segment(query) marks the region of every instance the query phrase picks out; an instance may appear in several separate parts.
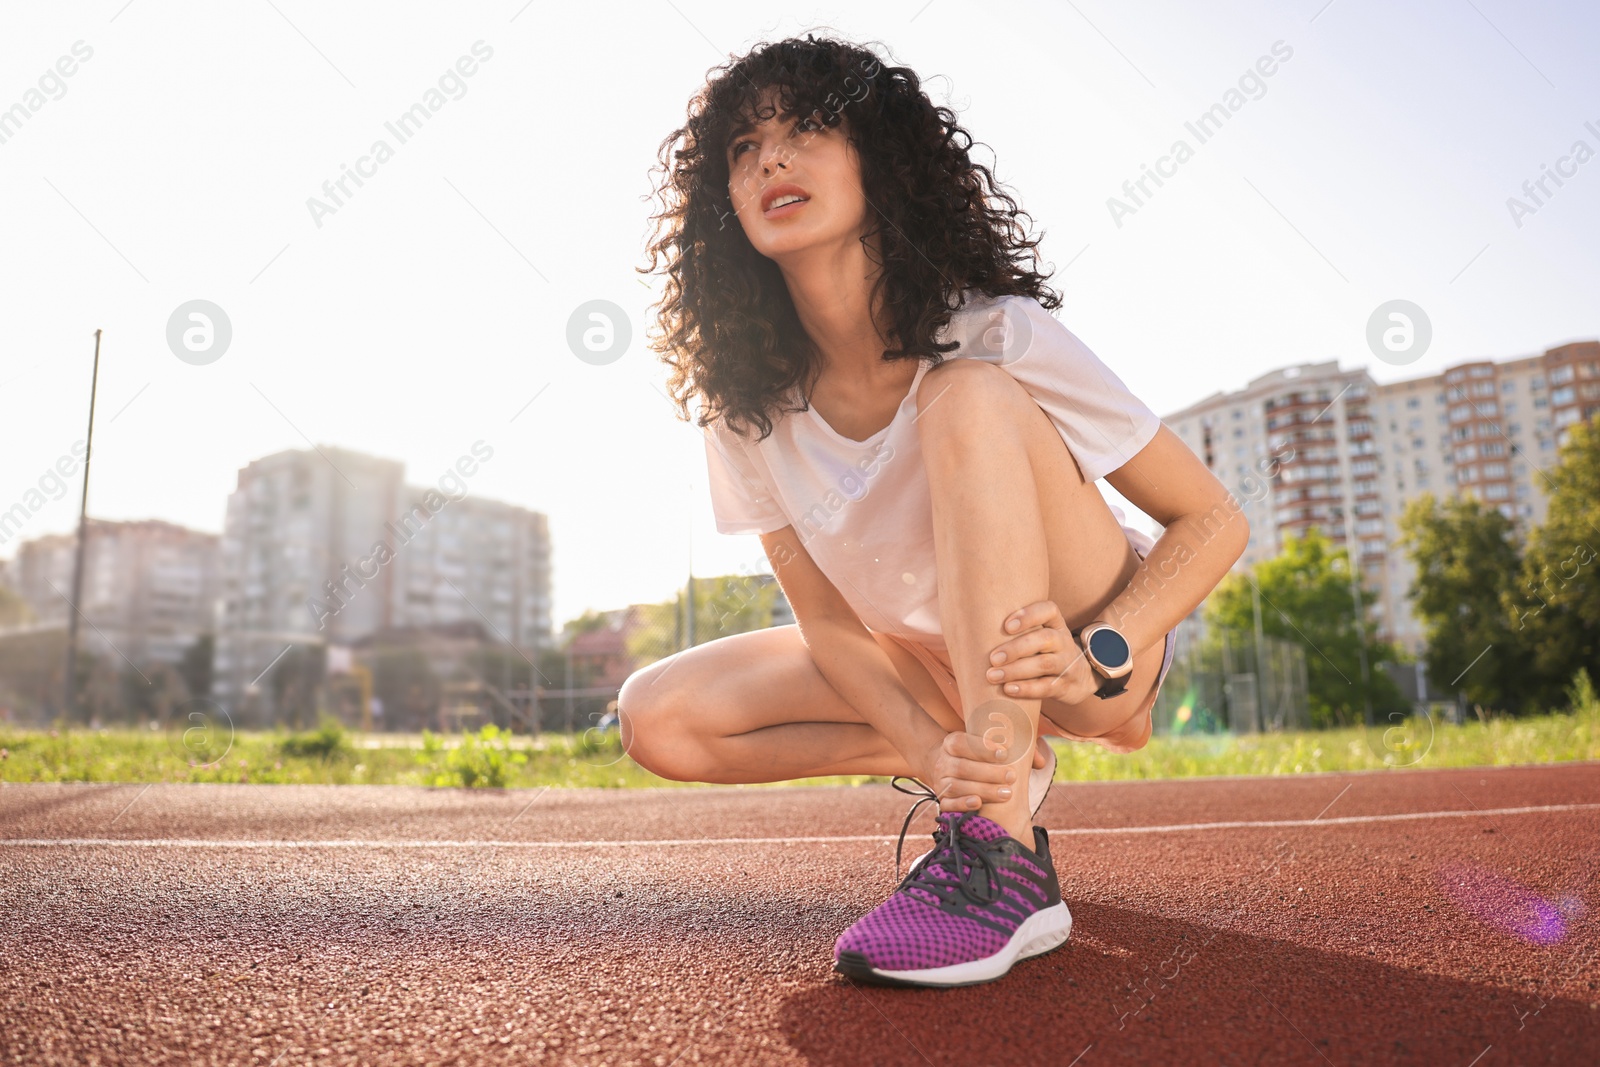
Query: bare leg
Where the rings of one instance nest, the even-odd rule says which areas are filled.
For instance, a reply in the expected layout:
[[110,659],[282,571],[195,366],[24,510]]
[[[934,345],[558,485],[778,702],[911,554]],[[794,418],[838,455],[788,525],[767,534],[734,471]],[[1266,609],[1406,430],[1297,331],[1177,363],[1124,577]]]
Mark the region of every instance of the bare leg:
[[[962,702],[967,731],[980,736],[993,725],[981,713],[1009,704],[1015,735],[1006,763],[1014,763],[1022,781],[1037,736],[1040,700],[1012,699],[983,677],[988,651],[1011,635],[1001,629],[1002,620],[1021,605],[1047,598],[1049,582],[1043,518],[1021,431],[1004,415],[1007,403],[986,375],[969,372],[993,368],[956,359],[925,374],[919,397],[919,433],[930,486],[939,578],[941,624]],[[1016,839],[1033,846],[1026,788],[1014,790],[1008,802],[985,804],[978,813],[1002,825]]]
[[[737,634],[687,649],[641,669],[624,684],[618,701],[622,746],[641,766],[673,780],[731,783],[769,782],[832,774],[911,775],[916,773],[894,745],[833,689],[816,665],[796,626],[790,625]],[[961,730],[961,721],[925,668],[912,655],[881,634],[875,635],[912,699],[946,731]]]
[[[968,732],[980,735],[995,726],[997,711],[1015,738],[1005,762],[1014,764],[1023,782],[1038,732],[1042,701],[1008,696],[985,678],[994,646],[1016,635],[1001,629],[1005,617],[1034,601],[1053,599],[1070,625],[1076,627],[1102,609],[1125,585],[1138,559],[1098,490],[1087,482],[1044,412],[1004,368],[960,358],[928,371],[919,386],[918,428],[931,493],[939,583],[941,622]],[[1015,789],[1009,801],[986,804],[978,810],[1025,844],[1033,844],[1025,789]],[[1106,728],[1130,716],[1143,691],[1110,701],[1090,700],[1095,707],[1049,705],[1077,714],[1119,715]]]

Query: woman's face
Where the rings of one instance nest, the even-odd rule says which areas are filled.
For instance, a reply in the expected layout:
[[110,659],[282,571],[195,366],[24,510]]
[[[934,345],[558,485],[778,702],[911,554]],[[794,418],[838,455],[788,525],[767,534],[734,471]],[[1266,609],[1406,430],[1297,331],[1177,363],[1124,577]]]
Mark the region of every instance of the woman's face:
[[[843,246],[858,241],[867,223],[867,205],[862,187],[859,156],[848,138],[844,119],[832,127],[822,125],[823,112],[808,116],[773,116],[751,127],[735,127],[725,151],[729,167],[729,194],[736,215],[750,243],[763,255],[779,261],[794,254],[831,245]],[[771,91],[763,99],[759,114],[766,115],[773,109]]]

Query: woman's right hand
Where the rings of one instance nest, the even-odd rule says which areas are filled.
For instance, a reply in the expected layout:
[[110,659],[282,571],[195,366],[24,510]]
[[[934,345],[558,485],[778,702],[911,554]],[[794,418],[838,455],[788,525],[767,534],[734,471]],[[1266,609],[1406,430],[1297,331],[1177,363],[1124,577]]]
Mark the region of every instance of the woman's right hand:
[[[940,811],[975,811],[986,803],[1006,803],[1017,788],[1023,762],[1016,754],[1000,749],[991,749],[980,735],[961,731],[947,734],[939,746],[929,752],[924,761],[922,780],[940,796]],[[1044,758],[1034,744],[1032,765],[1043,765]]]

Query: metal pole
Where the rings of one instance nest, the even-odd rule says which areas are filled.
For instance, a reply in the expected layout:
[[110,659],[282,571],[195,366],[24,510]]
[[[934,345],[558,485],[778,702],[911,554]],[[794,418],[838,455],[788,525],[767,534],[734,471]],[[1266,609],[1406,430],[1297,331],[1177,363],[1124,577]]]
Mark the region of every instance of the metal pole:
[[1264,658],[1264,646],[1263,631],[1260,607],[1260,595],[1258,583],[1252,581],[1253,617],[1255,655],[1255,666],[1258,710],[1263,707],[1262,693],[1267,689],[1266,677],[1267,673]]
[[1363,690],[1364,704],[1364,723],[1368,726],[1373,725],[1374,720],[1371,699],[1368,659],[1365,640],[1366,620],[1360,592],[1360,577],[1352,555],[1351,571],[1352,575],[1352,590],[1356,614],[1356,625]]
[[82,598],[82,586],[87,536],[87,502],[94,416],[100,350],[101,330],[95,330],[95,346],[83,480],[72,587],[72,599],[69,605],[64,687],[65,696],[64,713],[70,723],[74,711],[76,656],[79,611],[78,606]]
[[[689,525],[688,538],[688,580],[686,598],[686,640],[685,647],[693,647],[695,643],[695,612],[694,583],[692,560],[692,520]],[[690,495],[685,499],[693,499],[693,483],[690,482]]]
[[685,648],[693,647],[695,643],[695,612],[694,579],[692,573],[688,577],[686,588],[685,605]]

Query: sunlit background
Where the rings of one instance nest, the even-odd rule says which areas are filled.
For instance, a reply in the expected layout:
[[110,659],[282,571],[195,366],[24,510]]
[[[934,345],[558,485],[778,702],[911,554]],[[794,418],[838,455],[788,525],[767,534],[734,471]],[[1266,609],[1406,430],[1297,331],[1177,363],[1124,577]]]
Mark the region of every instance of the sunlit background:
[[[10,5],[0,19],[0,108],[10,107],[77,48],[76,72],[0,144],[2,330],[0,334],[0,507],[10,507],[84,434],[94,329],[104,334],[90,515],[108,519],[160,518],[217,533],[239,469],[255,458],[316,442],[401,461],[412,484],[431,483],[480,439],[495,449],[470,489],[550,516],[554,625],[584,610],[670,597],[687,575],[766,569],[756,538],[714,533],[699,432],[672,416],[659,363],[643,344],[658,281],[640,278],[655,151],[711,67],[757,42],[823,27],[884,46],[954,108],[1045,234],[1043,251],[1067,300],[1059,315],[1159,414],[1292,362],[1333,359],[1389,382],[1471,358],[1509,359],[1600,334],[1600,161],[1588,160],[1535,211],[1519,217],[1507,203],[1581,140],[1600,146],[1597,10],[1581,3],[1446,2],[1002,3],[975,9],[946,0],[799,7],[779,16],[763,5],[666,0],[617,6],[492,3],[319,6],[284,0],[237,5],[111,0],[89,5]],[[1283,59],[1227,124],[1131,215],[1108,207],[1207,110],[1274,49]],[[1425,307],[1435,329],[1431,350],[1407,368],[1375,360],[1363,336],[1372,309],[1397,297]],[[164,339],[172,310],[192,298],[216,302],[233,323],[230,350],[206,367],[179,362]],[[569,314],[593,298],[625,308],[634,337],[622,359],[601,367],[577,359],[565,341]],[[486,56],[415,136],[401,145],[384,129],[476,47]],[[382,137],[396,153],[319,226],[307,204]],[[75,527],[75,482],[7,543]]]

